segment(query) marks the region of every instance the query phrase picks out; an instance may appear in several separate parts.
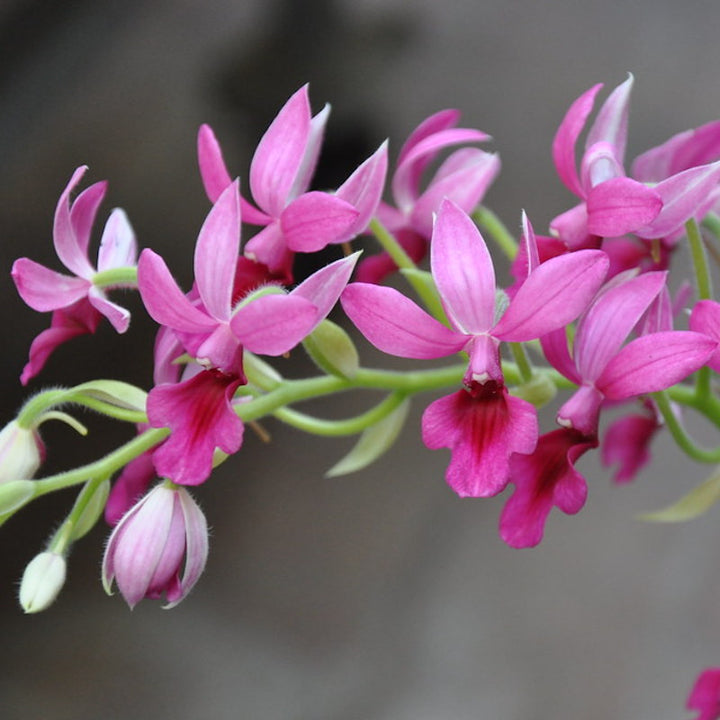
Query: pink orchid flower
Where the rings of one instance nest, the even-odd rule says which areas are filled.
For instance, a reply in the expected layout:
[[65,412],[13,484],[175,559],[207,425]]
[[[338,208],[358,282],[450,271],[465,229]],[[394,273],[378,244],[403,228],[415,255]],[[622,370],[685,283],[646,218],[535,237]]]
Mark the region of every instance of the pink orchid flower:
[[[271,124],[258,145],[250,167],[250,188],[258,208],[241,198],[244,221],[265,227],[246,245],[245,254],[268,267],[271,272],[282,274],[290,283],[294,252],[314,252],[330,244],[345,242],[364,231],[375,212],[383,190],[387,168],[387,144],[383,143],[374,154],[358,167],[335,193],[308,191],[319,153],[323,134],[329,113],[329,105],[313,117],[310,110],[307,86],[303,86],[290,98]],[[198,134],[198,155],[201,174],[208,197],[214,202],[231,181],[218,143],[210,127],[203,124]]]
[[604,288],[578,323],[572,358],[569,353],[565,333],[559,330],[544,336],[541,341],[546,358],[561,373],[580,386],[569,400],[558,410],[558,423],[574,428],[589,437],[597,437],[600,409],[604,400],[622,400],[665,389],[680,381],[704,365],[716,349],[717,343],[705,334],[689,331],[652,332],[636,338],[623,347],[625,340],[665,285],[666,272],[651,272],[636,277],[618,276]]
[[[713,300],[700,300],[693,308],[689,321],[689,328],[694,331],[702,333],[720,343],[720,303]],[[716,372],[720,372],[720,349],[716,349],[709,359],[707,363],[710,368]]]
[[[70,195],[79,183],[88,167],[82,166],[76,169],[59,199],[54,216],[53,241],[58,256],[67,269],[75,274],[70,276],[56,272],[27,258],[20,258],[13,265],[12,276],[21,297],[33,309],[40,312],[53,312],[51,327],[36,337],[31,348],[29,360],[20,379],[24,385],[41,370],[51,353],[60,345],[73,337],[95,331],[101,316],[105,316],[120,334],[128,329],[130,314],[126,309],[109,300],[105,292],[108,286],[97,284],[96,278],[105,271],[135,266],[137,252],[134,234],[125,214],[121,209],[112,210],[104,229],[99,247],[97,270],[88,260],[88,249],[93,222],[106,191],[107,183],[103,181],[92,185],[82,192],[71,203]],[[110,287],[122,287],[119,283]]]
[[[277,356],[288,352],[314,329],[330,311],[348,282],[357,259],[357,254],[334,262],[313,274],[288,294],[276,284],[260,287],[234,301],[240,243],[240,200],[237,181],[223,190],[201,228],[195,250],[196,302],[182,293],[161,257],[146,248],[141,255],[138,268],[138,283],[142,299],[150,315],[163,326],[172,330],[186,351],[205,369],[179,383],[161,383],[151,390],[148,399],[148,418],[152,427],[170,427],[171,435],[154,453],[153,460],[158,474],[180,484],[200,484],[210,475],[215,447],[230,455],[241,447],[243,426],[230,404],[234,393],[245,380],[242,368],[242,349],[261,354]],[[170,335],[159,340],[163,367],[176,348]]]
[[631,76],[615,89],[604,103],[588,133],[578,174],[575,162],[575,148],[602,84],[595,85],[579,97],[571,106],[561,124],[553,142],[553,159],[561,181],[584,202],[552,220],[550,228],[572,248],[587,246],[594,237],[617,237],[631,232],[642,238],[662,238],[675,232],[706,203],[708,195],[720,182],[720,163],[689,167],[660,178],[652,186],[645,184],[645,175],[642,171],[638,179],[628,178],[623,167],[627,135],[629,99],[633,80]]
[[[494,270],[489,252],[477,228],[462,210],[448,200],[442,202],[433,233],[431,247],[431,270],[451,326],[445,326],[394,289],[371,284],[353,283],[344,292],[341,301],[347,314],[367,339],[378,348],[393,355],[420,359],[444,357],[464,350],[471,357],[464,381],[468,390],[440,399],[428,407],[423,418],[423,439],[430,448],[451,447],[454,454],[446,476],[449,483],[460,495],[487,496],[500,492],[506,484],[508,459],[513,452],[532,452],[537,436],[537,423],[533,406],[506,393],[500,363],[500,341],[525,342],[573,321],[584,309],[603,280],[608,262],[602,252],[593,250],[580,251],[538,264],[533,260],[529,274],[500,319],[495,320],[496,294]],[[536,249],[529,254],[537,258]]]
[[[489,140],[490,136],[479,130],[456,127],[461,114],[456,110],[443,110],[427,118],[409,136],[400,151],[392,183],[392,191],[395,207],[381,202],[378,208],[378,217],[383,224],[396,238],[414,262],[419,262],[424,258],[432,231],[433,217],[437,212],[443,199],[447,198],[469,213],[479,204],[501,168],[498,155],[467,147],[456,150],[442,163],[422,191],[421,182],[424,172],[443,150],[452,146]],[[398,268],[386,252],[362,260],[358,268],[358,280],[379,283]]]
[[162,484],[155,487],[129,510],[115,527],[107,544],[102,565],[102,581],[109,594],[114,580],[131,609],[144,597],[156,599],[166,595],[168,608],[173,607],[184,599],[198,580],[206,564],[208,552],[208,535],[206,519],[186,489]]

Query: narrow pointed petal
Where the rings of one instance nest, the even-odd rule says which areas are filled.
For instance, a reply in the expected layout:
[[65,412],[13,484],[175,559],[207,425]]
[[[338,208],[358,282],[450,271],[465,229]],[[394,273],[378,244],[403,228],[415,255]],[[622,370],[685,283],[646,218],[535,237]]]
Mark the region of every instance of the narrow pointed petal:
[[428,238],[432,231],[433,214],[437,213],[443,199],[447,197],[468,214],[477,207],[500,170],[500,160],[498,155],[484,152],[474,148],[464,148],[453,153],[441,167],[426,189],[415,202],[410,217],[411,227]]
[[349,203],[333,195],[318,191],[313,191],[302,195],[290,203],[282,213],[280,222],[284,238],[288,248],[296,252],[315,252],[332,243],[342,242],[353,237],[353,229],[359,215],[358,210]]
[[433,318],[405,296],[392,288],[362,283],[352,283],[344,290],[341,301],[344,311],[364,336],[376,347],[384,352],[401,357],[424,359],[443,357],[461,351],[469,339],[466,335],[454,332]]
[[567,334],[565,328],[560,328],[540,338],[541,345],[546,359],[551,365],[563,375],[575,383],[580,384],[582,380],[569,353]]
[[608,255],[598,250],[581,250],[551,259],[538,266],[520,287],[507,310],[493,330],[493,334],[500,339],[512,342],[523,342],[538,338],[566,325],[573,321],[585,310],[605,279],[609,265]]
[[[690,330],[702,333],[717,341],[720,341],[720,304],[712,300],[702,300],[697,303],[693,309],[689,321],[689,326]],[[707,363],[715,372],[720,372],[720,348],[713,353]]]
[[147,248],[142,251],[138,264],[138,287],[144,304],[151,317],[160,324],[180,331],[194,333],[204,333],[211,332],[218,322],[192,304],[179,288],[162,258]]
[[68,184],[62,193],[57,204],[54,218],[53,239],[56,253],[67,269],[76,275],[87,279],[91,277],[94,271],[88,260],[86,252],[87,247],[82,248],[76,235],[75,228],[71,219],[70,202],[70,195],[82,178],[88,166],[81,166],[75,170]]
[[663,390],[679,382],[702,367],[717,349],[717,341],[705,335],[689,331],[671,331],[642,336],[632,341],[626,346],[612,359],[596,382],[597,387],[610,399],[623,399],[646,393]]
[[101,240],[98,258],[98,271],[122,267],[129,267],[135,265],[137,260],[137,247],[134,233],[125,212],[118,208],[113,210],[106,223]]
[[627,131],[630,95],[633,83],[633,76],[630,74],[627,80],[614,89],[599,110],[595,120],[588,133],[586,144],[586,149],[598,142],[606,142],[611,144],[615,149],[618,160],[623,163],[627,139]]
[[425,409],[422,419],[422,434],[425,445],[430,449],[451,448],[452,456],[446,472],[446,481],[460,497],[489,497],[500,493],[507,486],[510,456],[514,453],[531,453],[536,446],[538,432],[537,416],[534,407],[525,401],[509,395],[505,388],[498,388],[496,393],[488,392],[486,397],[477,398],[464,389],[435,401]]
[[659,214],[663,205],[661,197],[652,189],[629,178],[618,177],[599,184],[590,190],[587,197],[588,231],[592,234],[604,237],[614,237],[626,234],[651,223]]
[[290,296],[306,298],[317,308],[317,323],[327,316],[335,305],[349,281],[360,254],[359,252],[336,261],[322,268],[311,275],[291,292]]
[[651,272],[632,278],[614,286],[609,290],[604,290],[581,320],[576,336],[574,352],[575,363],[579,373],[584,380],[593,381],[599,377],[612,357],[616,354],[631,331],[665,284],[666,272]]
[[585,194],[579,179],[576,166],[576,144],[594,104],[595,98],[603,84],[597,84],[588,90],[573,102],[560,125],[553,141],[552,150],[553,160],[560,179],[570,191],[580,198],[584,198]]
[[197,240],[194,258],[194,269],[197,288],[203,303],[209,313],[219,320],[225,321],[229,319],[235,271],[239,254],[241,220],[240,216],[239,187],[237,181],[225,189],[205,219]]
[[666,237],[681,228],[684,223],[698,213],[720,181],[720,161],[712,164],[689,169],[675,175],[654,186],[653,190],[658,194],[663,203],[661,211],[647,226],[635,229],[635,233],[640,237],[649,239]]
[[456,329],[465,334],[479,334],[485,332],[493,325],[495,306],[495,279],[491,256],[479,231],[468,215],[450,201],[446,200],[441,205],[436,222],[431,243],[431,262],[432,272],[446,311]]
[[89,289],[88,298],[93,307],[108,319],[116,331],[121,334],[128,330],[130,319],[130,311],[109,300],[103,291],[93,286]]
[[419,142],[436,133],[456,126],[460,119],[460,111],[453,109],[444,109],[430,116],[420,123],[411,133],[403,145],[398,155],[397,164],[403,163],[407,155]]
[[282,294],[262,296],[252,300],[238,309],[231,320],[232,331],[246,349],[255,353],[274,356],[282,355],[297,345],[311,330],[316,323],[317,309],[309,300],[301,297]]
[[19,258],[13,265],[11,274],[19,294],[26,303],[33,309],[39,312],[46,312],[69,306],[87,295],[90,285],[88,281],[79,277],[73,277],[61,274],[47,268],[27,258]]
[[525,258],[526,276],[531,274],[540,264],[539,254],[536,235],[532,225],[524,210],[523,209],[521,219],[523,246],[525,254]]
[[100,181],[90,186],[79,194],[72,204],[70,212],[71,223],[74,229],[78,245],[83,255],[87,256],[88,247],[93,224],[100,205],[105,195],[108,185],[106,181]]
[[383,192],[387,171],[388,160],[387,155],[387,142],[385,140],[376,152],[360,165],[335,193],[337,197],[353,206],[357,210],[358,215],[351,229],[354,236],[366,230],[369,223],[375,214]]
[[249,178],[252,195],[262,210],[274,217],[278,217],[287,203],[302,164],[310,131],[310,110],[307,87],[303,85],[286,103],[275,118],[261,139],[255,152],[251,165]]
[[321,111],[310,119],[310,128],[304,154],[294,182],[288,195],[288,200],[292,200],[308,190],[318,161],[327,122],[330,114],[331,106],[327,103]]
[[213,130],[206,124],[202,124],[198,132],[197,147],[199,168],[204,188],[211,203],[215,203],[225,189],[232,181],[223,158],[222,151]]
[[440,151],[453,145],[474,142],[480,142],[490,139],[489,135],[479,130],[460,128],[447,128],[424,138],[415,144],[407,153],[397,168],[392,180],[392,192],[398,207],[405,210],[410,208],[417,197],[418,187],[423,170],[429,161]]

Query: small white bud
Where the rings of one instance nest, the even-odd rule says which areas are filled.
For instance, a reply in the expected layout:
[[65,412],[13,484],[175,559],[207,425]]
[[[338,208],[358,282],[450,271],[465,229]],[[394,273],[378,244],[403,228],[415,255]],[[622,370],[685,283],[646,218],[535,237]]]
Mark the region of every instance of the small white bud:
[[49,607],[54,601],[64,585],[66,574],[66,562],[64,556],[48,551],[40,552],[27,566],[22,577],[19,595],[19,601],[25,613],[34,613],[42,611]]
[[44,453],[43,445],[36,430],[22,427],[18,424],[17,420],[13,420],[0,431],[0,484],[16,480],[30,479],[34,476],[41,464]]

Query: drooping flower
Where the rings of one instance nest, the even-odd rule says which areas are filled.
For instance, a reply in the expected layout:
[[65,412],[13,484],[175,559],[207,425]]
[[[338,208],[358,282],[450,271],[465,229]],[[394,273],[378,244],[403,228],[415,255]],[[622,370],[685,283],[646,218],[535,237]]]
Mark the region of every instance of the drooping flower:
[[[438,211],[443,199],[448,198],[466,212],[473,211],[501,169],[499,157],[476,148],[466,147],[454,151],[440,166],[422,191],[421,183],[424,172],[443,150],[453,146],[490,140],[490,136],[479,130],[456,127],[461,114],[456,110],[443,110],[427,118],[409,136],[400,151],[392,183],[392,191],[395,207],[381,202],[378,208],[379,219],[394,236],[413,261],[420,262],[425,256],[428,241],[432,233],[433,217]],[[387,253],[380,253],[362,260],[358,268],[358,281],[378,283],[398,268]]]
[[561,428],[540,436],[536,447],[531,454],[514,454],[510,460],[510,483],[515,484],[515,491],[505,504],[500,520],[500,536],[509,545],[516,548],[533,547],[540,543],[543,537],[546,519],[554,506],[568,514],[575,514],[583,507],[587,494],[587,485],[585,479],[574,467],[576,462],[587,450],[597,447],[597,440],[586,436],[573,429]]
[[58,257],[73,276],[60,274],[27,258],[20,258],[13,264],[12,277],[23,300],[37,312],[53,312],[51,327],[36,338],[30,351],[30,360],[24,369],[21,379],[24,385],[41,370],[50,355],[59,345],[77,335],[94,332],[101,317],[105,316],[119,333],[126,332],[131,316],[126,309],[109,300],[105,289],[127,286],[124,282],[107,284],[102,278],[103,272],[135,266],[137,252],[134,234],[125,214],[121,209],[112,210],[101,237],[97,268],[93,267],[88,258],[88,248],[93,223],[106,191],[107,182],[97,182],[81,192],[72,203],[69,198],[87,169],[83,166],[76,169],[59,199],[55,214],[53,233],[53,241]]
[[[307,86],[303,86],[287,102],[273,121],[258,145],[250,167],[250,189],[258,208],[241,199],[244,222],[263,226],[262,230],[246,244],[245,254],[268,267],[271,272],[280,274],[288,284],[292,279],[292,261],[295,252],[314,252],[330,244],[347,241],[365,230],[378,205],[383,190],[387,168],[387,144],[383,143],[374,154],[358,167],[334,193],[308,190],[317,161],[330,106],[311,117]],[[208,197],[214,203],[231,181],[218,142],[209,126],[203,125],[198,134],[198,155],[201,174]]]
[[720,717],[720,668],[708,668],[699,675],[689,695],[686,706],[690,710],[695,710],[699,713],[694,720],[718,720]]
[[144,597],[158,599],[164,594],[167,601],[166,607],[173,607],[186,597],[200,576],[206,563],[208,551],[208,536],[206,519],[186,489],[164,483],[155,487],[128,511],[114,529],[107,544],[102,565],[102,580],[106,591],[110,594],[114,580],[131,609]]
[[496,286],[491,258],[479,231],[462,210],[446,199],[440,207],[431,243],[431,271],[451,327],[445,326],[394,289],[371,284],[353,283],[343,293],[342,304],[349,317],[372,344],[389,354],[420,359],[442,357],[465,351],[470,355],[464,391],[435,401],[426,411],[423,421],[423,437],[430,448],[450,447],[453,454],[446,480],[461,495],[488,496],[500,492],[506,484],[509,458],[515,452],[532,452],[537,438],[537,423],[533,405],[507,394],[501,369],[499,349],[501,341],[525,342],[568,323],[580,314],[602,282],[608,265],[603,252],[588,249],[537,264],[537,249],[532,250],[528,274],[499,321],[495,319]]

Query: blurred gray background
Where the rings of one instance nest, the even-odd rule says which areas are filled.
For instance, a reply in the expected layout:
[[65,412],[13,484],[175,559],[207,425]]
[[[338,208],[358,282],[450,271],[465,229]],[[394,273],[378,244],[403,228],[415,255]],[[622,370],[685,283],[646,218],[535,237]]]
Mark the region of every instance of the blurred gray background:
[[[172,612],[146,601],[130,613],[120,597],[106,598],[98,578],[105,528],[98,528],[71,554],[67,587],[51,611],[24,617],[13,598],[23,569],[73,502],[70,494],[39,501],[1,529],[0,596],[0,717],[81,720],[135,718],[305,720],[582,720],[683,718],[686,692],[702,667],[720,663],[720,532],[717,511],[682,526],[650,526],[634,519],[638,513],[668,504],[703,479],[708,471],[683,459],[663,436],[655,443],[656,463],[633,486],[617,488],[593,457],[580,461],[591,485],[588,505],[576,518],[552,514],[544,543],[535,550],[512,551],[497,538],[497,519],[504,500],[460,501],[443,483],[447,451],[428,452],[419,440],[419,413],[432,398],[420,397],[401,442],[369,471],[328,480],[322,473],[350,448],[352,440],[313,440],[268,421],[274,442],[268,448],[248,431],[244,449],[196,493],[213,528],[209,567],[192,595]],[[110,179],[103,219],[114,205],[126,208],[140,243],[165,255],[181,284],[190,287],[192,247],[208,206],[196,169],[195,135],[201,121],[213,124],[232,170],[246,177],[253,146],[286,97],[308,80],[315,109],[333,103],[319,184],[333,186],[389,135],[393,154],[416,123],[445,106],[463,110],[463,124],[492,133],[504,170],[486,200],[514,229],[525,207],[539,232],[573,201],[555,176],[550,160],[551,138],[569,103],[596,81],[613,87],[634,72],[629,157],[684,129],[715,119],[720,109],[720,8],[716,1],[579,2],[571,0],[264,0],[126,0],[122,2],[3,0],[0,4],[0,250],[3,334],[1,423],[9,421],[30,390],[107,375],[149,385],[152,329],[135,297],[127,297],[135,314],[130,334],[119,338],[108,328],[64,346],[26,391],[17,382],[31,339],[50,322],[22,305],[8,276],[12,261],[22,254],[60,269],[51,247],[51,223],[57,197],[76,165],[89,164],[89,180]],[[89,418],[91,438],[79,441],[67,427],[47,427],[48,473],[89,459],[129,437],[127,428]],[[368,400],[349,396],[317,411],[351,415]],[[287,372],[308,371],[296,352]],[[362,345],[367,362],[385,362]]]

